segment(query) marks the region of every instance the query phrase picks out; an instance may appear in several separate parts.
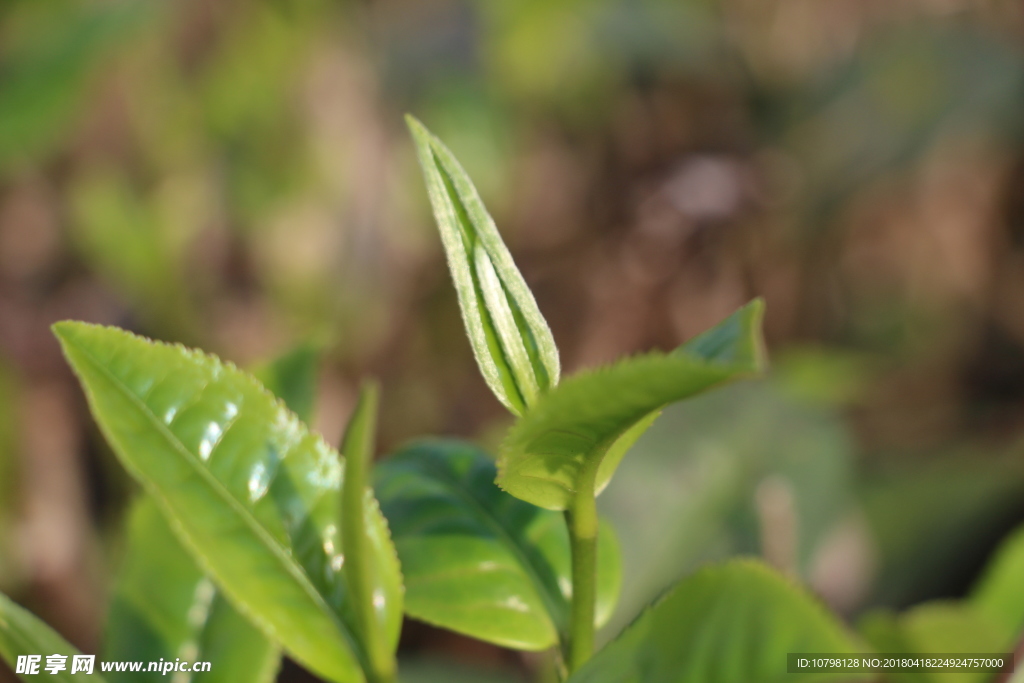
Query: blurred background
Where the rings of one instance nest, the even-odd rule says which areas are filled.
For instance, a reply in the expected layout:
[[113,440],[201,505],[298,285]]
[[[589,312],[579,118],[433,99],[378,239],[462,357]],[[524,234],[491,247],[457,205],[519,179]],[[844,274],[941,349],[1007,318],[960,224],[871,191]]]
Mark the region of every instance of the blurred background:
[[[383,380],[382,452],[421,434],[457,435],[493,446],[509,420],[475,368],[402,114],[412,111],[447,142],[474,178],[549,322],[569,372],[649,348],[673,348],[759,294],[767,299],[766,333],[774,369],[765,381],[738,385],[670,410],[637,446],[599,503],[617,526],[625,554],[626,586],[610,638],[665,587],[703,562],[739,553],[757,553],[803,581],[844,616],[965,593],[1000,540],[1024,515],[1024,4],[1010,0],[220,0],[1,0],[0,5],[0,588],[29,606],[81,648],[96,652],[132,485],[101,439],[47,326],[65,317],[114,324],[157,338],[203,347],[246,367],[308,343],[321,352],[316,427],[336,445],[362,376]],[[539,661],[409,622],[401,648],[425,680],[456,681],[452,668],[414,663],[453,658],[474,670],[466,680],[525,681]],[[280,681],[315,680],[289,663]]]

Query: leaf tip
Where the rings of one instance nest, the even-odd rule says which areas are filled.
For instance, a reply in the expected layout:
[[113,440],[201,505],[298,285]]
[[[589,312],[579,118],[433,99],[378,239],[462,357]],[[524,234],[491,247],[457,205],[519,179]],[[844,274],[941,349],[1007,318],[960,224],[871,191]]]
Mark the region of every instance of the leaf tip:
[[86,324],[79,321],[69,320],[63,320],[52,324],[50,328],[57,339],[63,342],[71,339],[74,335],[75,331],[79,329]]
[[410,113],[406,113],[404,117],[406,125],[414,139],[419,143],[429,142],[433,136],[422,122]]
[[112,329],[101,325],[74,320],[62,320],[51,325],[51,331],[57,339],[66,357],[74,368],[75,363],[72,357],[74,347],[80,347],[86,344],[90,338],[95,338],[96,334],[108,329]]
[[423,127],[419,120],[414,116],[410,113],[405,113],[404,118],[408,127],[412,129],[422,128]]

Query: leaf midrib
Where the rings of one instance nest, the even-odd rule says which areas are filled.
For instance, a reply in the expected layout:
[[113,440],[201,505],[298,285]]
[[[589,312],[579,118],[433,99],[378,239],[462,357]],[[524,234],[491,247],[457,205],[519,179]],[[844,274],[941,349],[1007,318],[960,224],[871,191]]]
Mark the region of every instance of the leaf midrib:
[[[259,542],[264,546],[314,603],[336,626],[348,645],[356,663],[360,661],[359,650],[353,647],[354,638],[338,615],[329,606],[308,579],[303,568],[291,560],[287,553],[253,516],[224,486],[207,468],[196,462],[196,458],[154,413],[151,408],[120,379],[95,357],[87,348],[68,339],[68,343],[73,344],[114,386],[124,396],[154,425],[157,431],[199,476],[201,480],[209,486],[213,493],[235,511]],[[210,571],[210,563],[206,555],[189,539],[183,539],[193,549]],[[149,484],[150,494],[170,506],[166,499],[155,485]],[[267,624],[265,619],[256,619],[263,624],[268,636],[277,639],[276,629]],[[107,434],[110,439],[120,441],[112,434]],[[248,613],[255,617],[251,610],[246,609]],[[149,477],[143,477],[144,481],[149,482]]]
[[[447,197],[451,203],[461,242],[463,246],[467,272],[472,286],[475,307],[479,316],[485,340],[489,331],[493,334],[501,360],[511,382],[511,386],[506,386],[501,373],[501,368],[495,361],[495,367],[499,380],[507,393],[514,393],[516,401],[510,395],[507,399],[510,403],[521,405],[520,411],[525,413],[528,405],[517,380],[509,357],[509,353],[501,339],[483,294],[478,273],[472,262],[473,247],[478,243],[482,246],[493,267],[493,258],[457,188],[455,180],[431,145],[430,151]],[[512,301],[500,273],[495,272],[508,302]],[[469,229],[465,229],[465,224],[469,224]]]

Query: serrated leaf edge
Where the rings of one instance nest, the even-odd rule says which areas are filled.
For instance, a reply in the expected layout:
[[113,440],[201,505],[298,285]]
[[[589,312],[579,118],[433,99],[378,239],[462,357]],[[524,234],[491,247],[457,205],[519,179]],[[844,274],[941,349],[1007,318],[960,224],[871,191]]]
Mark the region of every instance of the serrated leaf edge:
[[[75,345],[111,381],[150,418],[175,450],[179,452],[221,498],[245,520],[246,524],[320,609],[331,619],[346,642],[353,660],[358,666],[361,661],[359,643],[340,617],[326,602],[313,585],[302,568],[293,561],[285,549],[281,548],[262,526],[224,487],[205,467],[195,462],[195,458],[137,396],[131,391],[84,347]],[[62,343],[73,343],[60,333],[61,328],[75,326],[104,330],[131,339],[170,349],[191,358],[219,365],[222,371],[236,376],[273,402],[276,407],[285,412],[289,426],[297,424],[310,434],[325,448],[339,458],[339,464],[344,468],[344,458],[323,439],[322,435],[306,426],[283,401],[270,392],[257,380],[230,361],[226,361],[213,354],[178,343],[168,343],[132,333],[117,327],[76,321],[62,321],[51,326]],[[119,458],[122,463],[143,486],[159,505],[164,516],[180,542],[188,548],[207,576],[217,576],[208,557],[190,540],[181,523],[158,487],[141,474],[133,464]],[[217,582],[225,594],[232,597],[231,604],[253,623],[270,639],[281,642],[277,629],[262,617],[255,613],[226,586],[228,582]],[[119,442],[102,423],[97,422],[106,439],[111,442]],[[93,392],[85,382],[80,383],[92,404]],[[78,370],[70,363],[77,376]]]

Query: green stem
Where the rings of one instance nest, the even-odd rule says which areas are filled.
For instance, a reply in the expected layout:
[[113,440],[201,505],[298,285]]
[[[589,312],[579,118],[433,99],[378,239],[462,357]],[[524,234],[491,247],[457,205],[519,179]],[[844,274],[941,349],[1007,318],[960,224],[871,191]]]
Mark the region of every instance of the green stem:
[[342,512],[341,516],[342,548],[345,561],[343,569],[354,607],[363,651],[364,671],[369,683],[392,683],[395,679],[396,666],[394,659],[380,641],[380,629],[373,600],[372,571],[368,536],[366,532],[366,498],[373,493],[368,487],[374,449],[379,393],[376,383],[368,382],[363,385],[357,404],[342,441],[342,449],[346,459],[346,466],[341,498]]
[[595,489],[595,480],[600,458],[590,458],[581,473],[579,485],[572,504],[565,514],[570,537],[573,587],[570,614],[569,634],[566,656],[566,664],[570,674],[582,666],[593,655],[595,638],[595,618],[597,583],[597,545],[598,523]]

